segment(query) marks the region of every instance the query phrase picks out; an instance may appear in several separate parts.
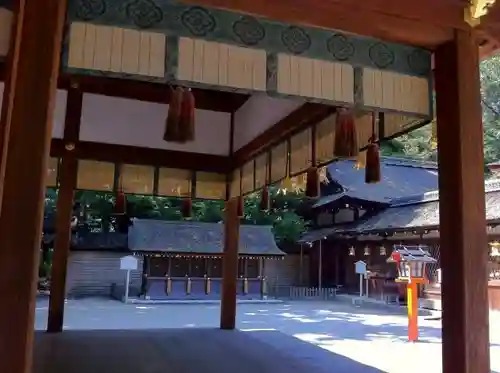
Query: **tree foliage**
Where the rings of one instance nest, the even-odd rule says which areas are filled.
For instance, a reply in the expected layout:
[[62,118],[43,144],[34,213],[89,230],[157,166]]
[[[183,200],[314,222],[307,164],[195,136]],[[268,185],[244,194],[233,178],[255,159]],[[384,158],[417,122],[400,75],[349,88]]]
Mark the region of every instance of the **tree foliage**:
[[[244,215],[241,224],[264,225],[272,225],[276,240],[281,243],[290,242],[295,242],[305,230],[307,222],[295,212],[302,202],[303,196],[299,191],[284,193],[276,188],[270,188],[271,206],[270,211],[261,211],[259,205],[261,197],[260,192],[253,193],[245,198],[244,209]],[[116,229],[116,217],[114,213],[114,193],[101,193],[90,191],[80,191],[76,193],[75,199],[79,205],[80,221],[86,222],[86,226],[89,230],[102,231],[112,231]],[[177,198],[147,196],[129,195],[127,198],[128,214],[131,218],[154,219],[176,221],[184,220],[181,213],[182,200]],[[218,201],[194,200],[193,205],[193,214],[191,221],[218,223],[223,221],[223,216],[224,201]],[[46,213],[50,214],[56,211],[57,190],[49,189],[46,194],[45,205]]]
[[[481,100],[483,108],[484,144],[485,164],[500,161],[500,56],[494,56],[481,63],[480,69],[481,87]],[[427,125],[383,144],[382,149],[382,154],[426,160],[437,160],[437,152],[431,147],[431,125]]]

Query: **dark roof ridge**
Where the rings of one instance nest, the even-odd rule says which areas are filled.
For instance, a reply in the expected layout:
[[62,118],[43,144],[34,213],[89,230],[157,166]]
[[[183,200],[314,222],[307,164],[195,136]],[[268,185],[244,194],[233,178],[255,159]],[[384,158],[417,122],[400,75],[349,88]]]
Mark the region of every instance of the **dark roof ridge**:
[[[189,220],[166,220],[158,219],[136,218],[132,218],[132,222],[137,221],[144,221],[160,223],[169,224],[181,225],[188,226],[199,226],[203,225],[207,226],[216,225],[221,225],[225,222],[222,221],[218,222],[204,222]],[[272,228],[272,225],[267,225],[245,224],[241,224],[240,227],[249,228],[255,228],[253,227],[261,228],[263,227]]]
[[[439,192],[440,191],[436,190],[417,195],[408,196],[392,199],[390,207],[398,207],[422,203],[438,201],[439,199]],[[500,192],[500,179],[491,179],[485,181],[485,193]]]

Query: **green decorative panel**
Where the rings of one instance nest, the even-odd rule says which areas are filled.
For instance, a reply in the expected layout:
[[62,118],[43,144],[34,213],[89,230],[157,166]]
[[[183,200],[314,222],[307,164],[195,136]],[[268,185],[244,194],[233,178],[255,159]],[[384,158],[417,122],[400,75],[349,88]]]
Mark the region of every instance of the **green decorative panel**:
[[407,75],[429,76],[431,67],[431,52],[422,49],[404,45],[384,42],[375,39],[346,34],[338,31],[292,25],[223,10],[205,8],[167,0],[69,0],[68,21],[81,21],[96,24],[153,31],[180,37],[190,37],[248,47],[263,49],[271,53],[285,53],[315,59],[342,62],[355,66],[361,66],[397,72]]

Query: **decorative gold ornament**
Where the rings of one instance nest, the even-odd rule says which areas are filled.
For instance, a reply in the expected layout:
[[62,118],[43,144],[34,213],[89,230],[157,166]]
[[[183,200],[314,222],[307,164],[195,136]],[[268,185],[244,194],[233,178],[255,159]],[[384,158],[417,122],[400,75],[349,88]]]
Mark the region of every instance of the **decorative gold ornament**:
[[464,19],[471,27],[475,27],[480,24],[480,18],[487,14],[488,10],[493,6],[496,0],[470,0],[469,6],[465,8],[464,13]]

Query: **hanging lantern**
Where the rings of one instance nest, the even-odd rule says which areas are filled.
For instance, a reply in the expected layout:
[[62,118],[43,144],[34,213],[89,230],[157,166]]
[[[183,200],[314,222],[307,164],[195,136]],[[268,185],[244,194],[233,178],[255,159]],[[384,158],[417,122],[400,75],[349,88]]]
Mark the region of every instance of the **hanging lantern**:
[[349,247],[349,256],[355,256],[355,250],[354,246],[350,246],[352,247]]
[[381,256],[386,256],[387,252],[386,253],[386,248],[382,245],[381,247],[380,245],[379,252]]
[[370,248],[367,246],[365,246],[364,251],[364,256],[369,256],[370,254]]
[[500,257],[500,243],[498,242],[494,242],[490,243],[491,250],[490,255],[492,257]]
[[339,157],[348,158],[357,156],[359,152],[354,115],[352,111],[342,108],[337,113],[335,131],[335,137],[334,156]]

